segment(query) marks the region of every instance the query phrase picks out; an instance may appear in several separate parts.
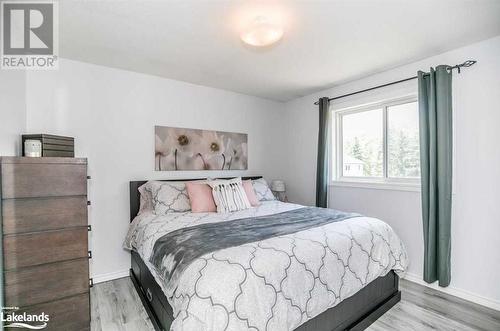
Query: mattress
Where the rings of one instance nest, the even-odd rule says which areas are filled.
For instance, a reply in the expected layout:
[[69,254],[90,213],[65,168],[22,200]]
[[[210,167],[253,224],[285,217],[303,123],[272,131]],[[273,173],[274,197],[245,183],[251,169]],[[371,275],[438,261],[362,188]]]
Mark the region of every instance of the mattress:
[[160,265],[171,265],[168,252],[160,264],[154,262],[155,245],[163,239],[175,240],[175,236],[167,237],[182,229],[189,229],[207,225],[212,229],[225,229],[237,220],[254,220],[258,222],[267,215],[286,215],[306,207],[277,201],[267,201],[257,207],[233,213],[172,213],[160,216],[147,211],[138,215],[131,224],[124,244],[125,248],[137,251],[164,292],[173,310],[172,330],[292,330],[356,293],[370,282],[392,270],[399,274],[403,274],[409,263],[404,245],[389,225],[379,219],[355,215],[295,232],[287,233],[220,249],[198,253],[174,280],[167,278]]

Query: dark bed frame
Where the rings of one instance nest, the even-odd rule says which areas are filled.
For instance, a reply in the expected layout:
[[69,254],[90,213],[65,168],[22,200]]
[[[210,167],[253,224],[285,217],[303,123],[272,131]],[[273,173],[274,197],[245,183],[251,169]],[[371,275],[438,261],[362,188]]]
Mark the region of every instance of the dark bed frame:
[[[398,302],[402,299],[399,289],[399,277],[391,270],[387,275],[374,280],[354,295],[344,300],[336,306],[329,309],[298,327],[295,331],[321,331],[364,330]],[[140,298],[147,312],[156,331],[169,331],[173,318],[173,312],[164,293],[137,252],[133,251],[131,255],[131,263],[130,276]],[[134,219],[138,213],[140,205],[140,195],[137,189],[147,181],[131,181],[130,186],[130,222]],[[174,179],[169,181],[178,181],[197,180],[199,179]],[[258,179],[262,176],[244,177],[242,179]]]

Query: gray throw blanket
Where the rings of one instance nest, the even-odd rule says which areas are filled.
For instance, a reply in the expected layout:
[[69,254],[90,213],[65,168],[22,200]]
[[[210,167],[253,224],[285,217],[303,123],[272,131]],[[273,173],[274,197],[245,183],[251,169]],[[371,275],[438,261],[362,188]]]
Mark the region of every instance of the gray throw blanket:
[[177,281],[184,270],[196,259],[206,254],[227,248],[234,247],[253,242],[260,241],[274,237],[290,234],[359,216],[359,214],[342,212],[337,210],[311,207],[306,207],[281,213],[257,217],[246,218],[223,222],[202,224],[173,231],[163,236],[155,242],[152,255],[150,261],[168,284],[176,287]]

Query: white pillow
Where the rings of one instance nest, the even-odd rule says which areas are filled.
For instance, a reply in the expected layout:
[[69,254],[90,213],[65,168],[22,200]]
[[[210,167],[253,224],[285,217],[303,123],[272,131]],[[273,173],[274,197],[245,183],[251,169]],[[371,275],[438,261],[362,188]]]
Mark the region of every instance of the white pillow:
[[241,178],[236,178],[229,180],[216,180],[207,182],[212,188],[212,194],[214,198],[215,203],[217,207],[217,213],[223,213],[232,212],[251,208],[251,205],[246,195],[245,191],[243,187]]
[[184,182],[166,182],[152,181],[147,183],[145,190],[151,192],[154,213],[160,215],[175,212],[186,212],[191,210],[189,199],[186,187]]
[[258,200],[261,201],[272,201],[277,200],[276,198],[270,189],[265,179],[261,178],[256,180],[252,180],[252,185],[253,187]]

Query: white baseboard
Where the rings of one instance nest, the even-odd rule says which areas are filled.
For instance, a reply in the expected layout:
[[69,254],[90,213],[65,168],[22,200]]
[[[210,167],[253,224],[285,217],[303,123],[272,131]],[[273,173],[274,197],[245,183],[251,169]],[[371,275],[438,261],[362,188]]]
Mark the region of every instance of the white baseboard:
[[468,291],[451,286],[445,287],[441,287],[436,284],[438,283],[429,284],[424,281],[421,276],[414,274],[410,273],[406,273],[402,278],[415,283],[443,292],[480,305],[499,311],[500,311],[500,301],[495,300],[491,299],[472,293]]
[[121,271],[114,272],[98,275],[93,276],[93,280],[94,284],[110,281],[116,279],[127,277],[129,276],[129,269]]

